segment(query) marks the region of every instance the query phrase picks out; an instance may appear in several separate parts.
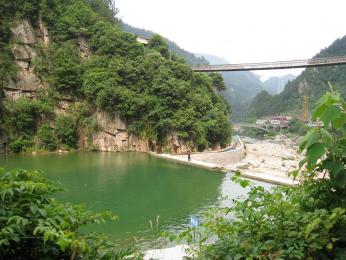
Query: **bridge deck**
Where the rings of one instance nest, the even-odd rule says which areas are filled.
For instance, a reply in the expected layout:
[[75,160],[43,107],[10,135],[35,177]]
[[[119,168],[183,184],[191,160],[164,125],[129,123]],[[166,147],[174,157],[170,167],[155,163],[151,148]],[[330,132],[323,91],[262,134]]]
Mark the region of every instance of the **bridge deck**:
[[346,64],[346,56],[334,56],[336,57],[318,58],[309,59],[301,60],[279,61],[271,62],[249,63],[232,64],[210,65],[201,65],[193,66],[192,70],[196,72],[202,72],[225,71],[238,71],[261,70],[283,69],[300,68],[311,67],[326,66]]

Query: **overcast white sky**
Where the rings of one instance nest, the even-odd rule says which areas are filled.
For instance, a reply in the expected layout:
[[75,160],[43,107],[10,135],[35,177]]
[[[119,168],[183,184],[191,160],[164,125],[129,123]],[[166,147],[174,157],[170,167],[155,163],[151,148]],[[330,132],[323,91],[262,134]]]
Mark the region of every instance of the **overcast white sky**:
[[[115,0],[117,6],[120,10],[118,17],[133,26],[151,30],[164,36],[175,42],[185,50],[195,53],[203,53],[216,55],[224,58],[232,63],[303,59],[311,57],[330,44],[336,39],[346,34],[346,0],[212,0]],[[275,71],[257,71],[256,73],[264,77],[272,75],[281,75],[289,73],[296,73],[300,70],[277,70]]]

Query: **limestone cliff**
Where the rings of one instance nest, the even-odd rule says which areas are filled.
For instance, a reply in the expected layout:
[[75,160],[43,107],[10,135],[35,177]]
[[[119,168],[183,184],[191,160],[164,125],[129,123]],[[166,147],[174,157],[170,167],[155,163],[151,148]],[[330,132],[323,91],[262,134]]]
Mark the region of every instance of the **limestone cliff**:
[[140,151],[144,152],[149,151],[149,144],[148,140],[138,138],[128,133],[126,126],[122,120],[116,115],[112,116],[105,112],[101,111],[97,111],[94,116],[98,123],[101,130],[93,134],[92,140],[92,144],[96,147],[101,151]]
[[11,43],[12,48],[11,48],[17,67],[17,73],[14,78],[9,80],[8,84],[4,85],[4,91],[6,98],[12,99],[16,99],[22,96],[26,96],[31,98],[35,96],[35,91],[46,86],[43,82],[42,83],[34,72],[34,69],[32,63],[36,56],[37,57],[37,47],[38,42],[37,31],[33,27],[31,23],[27,20],[21,20],[11,27],[12,36]]

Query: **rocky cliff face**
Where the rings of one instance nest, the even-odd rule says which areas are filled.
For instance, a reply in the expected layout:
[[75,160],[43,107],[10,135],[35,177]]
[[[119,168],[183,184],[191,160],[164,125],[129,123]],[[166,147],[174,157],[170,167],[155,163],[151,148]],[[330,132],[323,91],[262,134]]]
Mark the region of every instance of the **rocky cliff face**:
[[[15,100],[23,96],[31,98],[35,98],[37,90],[50,87],[47,83],[41,81],[39,77],[35,73],[33,63],[34,60],[41,51],[46,51],[50,43],[49,33],[47,28],[39,17],[37,28],[34,28],[28,20],[21,20],[11,27],[12,36],[11,43],[13,47],[11,49],[14,56],[17,67],[17,73],[14,79],[10,79],[4,87],[4,91],[6,99]],[[97,132],[93,133],[91,140],[87,139],[84,134],[80,134],[80,139],[79,143],[81,148],[85,148],[91,145],[101,151],[142,151],[140,152],[155,151],[159,152],[168,151],[179,154],[188,152],[188,146],[183,142],[173,133],[169,137],[165,146],[160,146],[146,139],[139,138],[128,133],[126,125],[117,115],[111,115],[103,111],[96,111],[93,116],[99,127]],[[80,102],[73,97],[64,97],[59,101],[54,114],[67,114],[71,106],[75,106]],[[77,43],[82,58],[87,59],[92,55],[85,38],[79,37]],[[85,129],[80,129],[80,133],[86,132]]]
[[99,125],[100,131],[93,134],[92,140],[92,144],[96,147],[101,151],[140,151],[144,152],[149,151],[149,142],[145,139],[141,139],[129,134],[127,130],[126,126],[122,120],[116,115],[112,116],[105,112],[101,111],[97,111],[94,116]]
[[[8,84],[4,86],[4,91],[6,98],[15,100],[22,96],[33,97],[35,96],[35,91],[46,86],[37,76],[34,72],[34,69],[32,63],[36,56],[37,58],[37,46],[39,43],[38,31],[34,30],[30,22],[26,20],[19,20],[15,25],[11,27],[12,37],[11,41],[12,45],[12,52],[14,56],[17,67],[17,73],[15,78],[9,80]],[[48,34],[46,28],[42,23],[42,29],[46,31],[46,34]]]

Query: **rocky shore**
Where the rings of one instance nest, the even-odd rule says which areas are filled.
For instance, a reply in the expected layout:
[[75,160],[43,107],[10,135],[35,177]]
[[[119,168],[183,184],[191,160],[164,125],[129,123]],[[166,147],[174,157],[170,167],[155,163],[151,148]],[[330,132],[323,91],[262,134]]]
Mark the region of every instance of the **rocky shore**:
[[272,183],[279,184],[286,184],[291,185],[296,183],[292,179],[288,174],[294,170],[298,169],[299,161],[303,159],[302,155],[298,151],[297,141],[289,138],[283,135],[278,135],[272,140],[257,141],[249,143],[245,143],[246,151],[245,157],[239,162],[232,165],[228,165],[227,169],[231,171],[239,170],[243,176],[260,180],[266,181],[265,179]]

